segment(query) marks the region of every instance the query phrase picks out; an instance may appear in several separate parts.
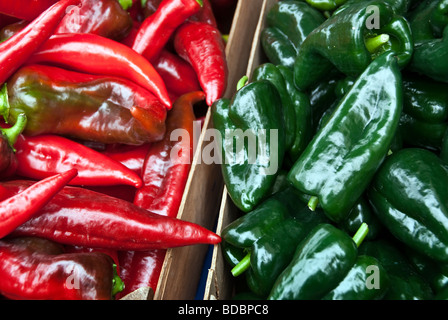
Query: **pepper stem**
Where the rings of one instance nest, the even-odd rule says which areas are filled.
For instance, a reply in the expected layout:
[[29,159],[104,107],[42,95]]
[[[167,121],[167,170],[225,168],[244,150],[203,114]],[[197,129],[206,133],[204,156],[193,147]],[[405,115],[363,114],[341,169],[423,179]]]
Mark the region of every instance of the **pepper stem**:
[[380,35],[368,38],[365,41],[365,45],[367,49],[370,53],[374,53],[378,51],[382,46],[388,42],[390,38],[388,34],[380,34]]
[[8,123],[9,113],[10,108],[8,96],[7,87],[6,82],[1,89],[0,92],[0,115],[3,116],[4,119],[6,123]]
[[1,128],[1,132],[7,139],[10,146],[14,151],[15,153],[14,144],[15,144],[17,140],[19,135],[22,133],[26,126],[27,120],[26,114],[22,113],[20,114],[19,114],[17,119],[15,123],[12,127],[8,128]]
[[308,202],[308,207],[311,211],[315,211],[317,207],[319,201],[317,196],[311,196],[311,197]]
[[251,257],[250,251],[239,263],[232,268],[231,272],[234,277],[236,277],[240,275],[247,270],[250,266],[250,255]]
[[119,276],[117,270],[117,265],[115,264],[113,264],[113,270],[112,289],[112,297],[113,297],[118,293],[124,290],[125,285],[121,278]]
[[248,80],[248,78],[246,75],[244,76],[238,81],[237,86],[237,91],[241,89],[243,87],[244,87]]
[[361,245],[364,239],[367,235],[369,230],[368,226],[366,223],[362,223],[361,225],[353,237],[353,240],[357,246],[358,247]]
[[203,7],[203,0],[196,0],[197,3],[202,7]]

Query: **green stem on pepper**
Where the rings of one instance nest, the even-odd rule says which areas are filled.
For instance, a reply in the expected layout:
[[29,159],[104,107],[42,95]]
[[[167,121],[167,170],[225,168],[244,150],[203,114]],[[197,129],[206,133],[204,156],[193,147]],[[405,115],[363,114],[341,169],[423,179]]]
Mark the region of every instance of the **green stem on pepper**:
[[9,103],[7,89],[7,84],[5,83],[2,87],[0,91],[0,115],[3,116],[4,119],[6,123],[8,123],[9,111],[10,108]]
[[388,34],[381,34],[376,36],[367,38],[365,40],[365,45],[367,49],[370,53],[374,53],[378,51],[382,46],[388,42],[390,38]]
[[308,202],[308,206],[311,211],[315,211],[315,210],[317,207],[319,201],[317,196],[311,196],[311,197]]
[[237,86],[237,91],[238,91],[243,87],[245,86],[248,80],[248,76],[244,75],[246,76],[244,76],[238,81]]
[[369,230],[367,223],[362,223],[358,230],[353,237],[353,240],[357,246],[358,247],[359,247],[367,235]]
[[251,253],[249,252],[239,263],[232,268],[231,272],[234,277],[236,277],[240,275],[246,271],[250,266],[250,259]]
[[118,274],[117,269],[117,265],[115,264],[113,264],[113,270],[112,289],[112,297],[115,297],[115,295],[124,290],[125,285],[124,283]]
[[3,129],[3,127],[0,131],[6,136],[10,146],[13,151],[15,152],[14,145],[17,140],[18,136],[22,133],[27,123],[27,119],[26,114],[23,113],[19,114],[16,122],[12,127]]

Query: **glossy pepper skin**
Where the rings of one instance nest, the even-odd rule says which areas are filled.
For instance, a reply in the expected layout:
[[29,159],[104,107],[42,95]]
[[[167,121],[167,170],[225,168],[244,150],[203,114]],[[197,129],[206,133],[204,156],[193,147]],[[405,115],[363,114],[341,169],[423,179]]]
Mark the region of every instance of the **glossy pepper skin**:
[[[33,217],[14,231],[10,236],[38,236],[64,244],[98,248],[112,248],[118,250],[138,250],[165,249],[173,247],[197,244],[216,244],[222,240],[219,236],[203,227],[196,224],[174,218],[164,217],[139,207],[130,202],[109,196],[83,188],[68,186],[60,191],[56,196]],[[1,183],[4,188],[13,194],[17,194],[25,189],[30,185],[30,181],[18,180]]]
[[189,17],[199,12],[203,5],[200,0],[163,0],[157,7],[156,11],[143,21],[138,31],[132,47],[132,49],[145,57],[150,61],[154,61],[158,56],[167,43],[174,32]]
[[357,80],[349,91],[339,103],[328,123],[317,133],[288,173],[288,180],[298,189],[305,194],[317,197],[320,204],[330,219],[338,223],[346,219],[350,211],[367,187],[374,174],[386,156],[397,129],[402,107],[402,89],[401,74],[394,56],[390,51],[375,59]]
[[142,56],[127,46],[111,39],[99,36],[95,34],[67,33],[69,34],[56,34],[50,37],[29,59],[26,63],[45,64],[50,64],[76,71],[94,74],[120,77],[132,81],[146,89],[152,93],[164,104],[167,109],[171,109],[171,101],[162,79],[156,71],[151,63]]
[[0,175],[2,179],[12,176],[16,171],[18,166],[18,162],[15,153],[16,149],[14,147],[18,137],[24,129],[26,125],[26,115],[21,114],[15,124],[15,125],[9,128],[0,128]]
[[448,209],[446,201],[440,199],[447,199],[448,167],[438,156],[428,150],[417,148],[406,148],[394,153],[388,157],[376,174],[368,193],[368,198],[378,217],[393,235],[401,241],[415,250],[433,259],[444,262],[448,262]]
[[195,71],[202,89],[206,95],[206,103],[210,106],[218,99],[222,98],[227,87],[228,73],[228,68],[225,50],[225,45],[219,30],[208,23],[196,21],[186,21],[174,32],[174,47],[177,54],[185,60],[189,62]]
[[400,119],[400,130],[403,138],[403,142],[410,146],[426,148],[435,151],[440,151],[442,144],[444,134],[448,127],[448,99],[447,84],[424,77],[406,76],[403,80],[403,113]]
[[266,16],[267,27],[262,30],[260,38],[263,50],[271,62],[277,65],[283,65],[292,69],[299,49],[308,34],[324,22],[325,18],[321,13],[304,2],[289,0],[276,2]]
[[[12,232],[16,228],[28,220],[33,216],[38,213],[40,209],[44,206],[64,187],[77,175],[77,169],[72,169],[67,171],[47,178],[37,182],[19,194],[7,198],[0,203],[0,215],[1,219],[0,228],[0,238],[3,238]],[[0,198],[4,198],[3,194]]]
[[[374,58],[386,51],[392,51],[397,57],[398,63],[401,69],[408,64],[411,58],[413,50],[413,43],[412,34],[407,20],[401,16],[395,15],[393,8],[387,4],[380,1],[361,1],[340,8],[329,18],[310,33],[303,43],[294,65],[294,77],[295,85],[301,90],[305,90],[316,84],[334,68],[348,76],[357,77],[368,67]],[[379,11],[380,28],[369,30],[367,26],[367,20],[371,13],[366,10],[370,5],[375,5]],[[373,38],[379,34],[387,34],[387,41],[381,45],[367,46],[367,39]]]
[[440,156],[443,161],[448,164],[448,130],[446,130],[442,141],[442,145],[441,149]]
[[366,241],[359,247],[359,255],[368,255],[376,258],[387,272],[389,279],[389,287],[383,300],[427,300],[433,298],[433,293],[429,284],[417,271],[410,263],[399,247],[392,241],[384,239],[380,239],[373,241]]
[[78,170],[78,176],[69,182],[72,185],[91,186],[105,186],[128,185],[138,188],[143,184],[139,174],[135,173],[117,161],[112,159],[105,155],[70,139],[55,135],[39,135],[31,137],[20,135],[15,145],[17,160],[19,164],[15,174],[28,178],[39,180],[64,171],[74,168]]
[[65,16],[67,7],[71,5],[76,5],[80,2],[77,0],[63,0],[56,3],[47,9],[23,29],[5,42],[0,43],[0,84],[3,84],[17,69],[50,37],[60,21]]
[[113,39],[118,41],[124,38],[130,31],[133,25],[132,17],[123,8],[117,0],[81,0],[81,6],[73,11],[73,13],[64,17],[55,31],[55,33],[93,33],[104,37]]
[[9,299],[26,300],[111,300],[115,287],[114,282],[118,284],[120,279],[114,274],[113,261],[108,255],[101,253],[65,253],[48,240],[29,237],[31,238],[18,238],[0,242],[0,273],[2,280],[0,287],[0,293]]
[[[223,140],[222,157],[222,171],[224,180],[231,198],[237,207],[244,212],[250,211],[266,197],[274,183],[278,170],[283,162],[285,151],[285,138],[281,100],[279,93],[273,84],[265,79],[249,83],[238,90],[231,100],[226,98],[220,99],[212,105],[212,114],[214,126],[220,133]],[[258,141],[258,145],[265,147],[263,154],[255,154],[256,151],[249,149],[250,144],[244,144],[244,133]],[[241,150],[236,150],[235,146],[240,145]],[[264,139],[259,135],[264,132]],[[231,137],[233,133],[235,138]]]
[[327,221],[323,212],[310,215],[305,204],[298,202],[297,192],[292,186],[274,194],[263,202],[252,211],[234,221],[225,228],[222,234],[227,246],[250,252],[250,266],[246,273],[247,283],[252,292],[261,297],[267,296],[277,277],[292,259],[296,247],[314,226]]
[[165,130],[166,109],[154,95],[132,82],[122,78],[91,75],[67,70],[61,68],[39,65],[24,66],[10,78],[7,84],[7,94],[9,103],[2,103],[0,112],[13,124],[19,114],[24,112],[27,116],[27,125],[23,133],[32,136],[43,134],[59,134],[85,140],[95,141],[105,143],[118,143],[139,145],[145,143],[159,140],[163,137]]
[[356,263],[358,256],[358,252],[357,243],[346,233],[330,224],[324,223],[313,228],[306,237],[299,244],[290,263],[282,272],[277,279],[268,297],[269,300],[292,300],[321,299],[338,285],[346,276]]
[[58,1],[56,0],[43,0],[39,1],[29,0],[22,0],[20,1],[5,1],[0,4],[0,13],[4,14],[21,19],[30,21],[34,19],[46,10],[55,3]]

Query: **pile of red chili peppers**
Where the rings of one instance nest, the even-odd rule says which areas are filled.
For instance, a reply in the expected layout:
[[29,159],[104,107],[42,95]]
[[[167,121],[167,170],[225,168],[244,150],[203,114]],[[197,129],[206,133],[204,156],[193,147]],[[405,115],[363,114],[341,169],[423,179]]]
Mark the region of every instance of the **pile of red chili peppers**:
[[[133,0],[132,4],[117,0],[18,0],[0,1],[0,297],[11,299],[117,299],[141,287],[156,289],[166,249],[181,246],[219,243],[222,238],[200,225],[177,218],[193,155],[193,127],[199,116],[197,109],[206,108],[223,95],[226,88],[228,72],[220,19],[215,13],[217,4],[232,7],[237,1],[189,0]],[[171,141],[171,132],[181,128],[190,134],[190,140]],[[174,149],[179,158],[169,157]]]

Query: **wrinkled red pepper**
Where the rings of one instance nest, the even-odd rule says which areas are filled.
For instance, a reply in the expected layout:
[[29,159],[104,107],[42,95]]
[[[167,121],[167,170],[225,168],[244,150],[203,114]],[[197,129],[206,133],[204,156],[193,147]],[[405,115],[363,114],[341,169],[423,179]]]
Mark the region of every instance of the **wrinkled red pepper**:
[[0,1],[0,13],[10,16],[30,21],[34,19],[51,6],[59,0],[16,0],[12,1]]
[[146,57],[149,61],[153,62],[158,56],[167,43],[176,28],[184,22],[188,18],[199,11],[202,6],[202,0],[163,0],[157,8],[154,14],[145,19],[141,25],[133,44],[132,49]]
[[177,55],[166,50],[164,49],[154,63],[154,66],[164,81],[168,91],[172,96],[174,101],[179,97],[184,94],[195,91],[199,91],[201,90],[196,73],[190,64]]
[[128,34],[132,27],[133,23],[132,19],[126,10],[125,11],[117,0],[81,0],[81,7],[74,10],[73,13],[64,17],[55,31],[55,33],[91,33],[116,40],[120,40]]
[[[23,29],[5,42],[0,43],[0,84],[4,83],[22,64],[26,62],[29,57],[49,38],[63,17],[65,16],[67,7],[71,5],[75,5],[79,3],[79,0],[60,0],[42,13],[34,20]],[[13,1],[2,1],[2,3],[10,3]]]
[[[165,139],[155,144],[150,148],[144,164],[143,176],[144,186],[136,192],[134,203],[141,207],[164,216],[176,217],[178,213],[190,169],[193,156],[193,129],[195,118],[193,105],[205,99],[204,92],[196,91],[185,94],[175,101],[174,105],[167,118],[167,132]],[[131,252],[124,254],[123,268],[127,270],[124,280],[126,287],[122,294],[127,294],[141,287],[148,286],[155,291],[157,287],[158,281],[167,250],[148,250],[150,251]],[[188,134],[188,139],[184,135],[180,141],[171,139],[171,133],[179,129]],[[172,158],[172,152],[176,153],[176,157]]]
[[225,45],[219,30],[209,24],[202,22],[189,21],[181,25],[176,31],[174,35],[174,46],[176,51],[180,56],[191,64],[197,74],[201,87],[205,93],[207,105],[211,106],[213,102],[223,96],[227,85],[228,69],[225,51]]
[[18,238],[0,241],[0,290],[0,294],[10,299],[26,300],[111,300],[115,294],[122,289],[122,282],[114,270],[114,266],[112,258],[106,254],[98,252],[82,253],[64,253],[63,249],[47,240],[36,238]]
[[7,198],[0,203],[0,239],[11,233],[16,228],[34,216],[64,187],[77,175],[77,169],[72,169],[67,171],[34,183],[33,182],[23,191],[13,196]]
[[29,58],[28,63],[36,63],[53,64],[77,71],[94,74],[114,76],[124,78],[133,81],[154,94],[164,104],[167,109],[171,109],[171,102],[163,80],[149,61],[126,45],[110,39],[93,34],[77,34],[58,34],[51,37]]
[[16,157],[19,165],[15,173],[23,177],[40,180],[55,174],[63,172],[73,168],[78,169],[78,176],[71,180],[70,185],[95,186],[105,186],[127,184],[139,189],[142,185],[142,181],[139,175],[129,169],[119,162],[114,160],[103,154],[76,142],[64,137],[56,135],[40,135],[32,137],[20,135],[15,145],[16,151]]
[[15,144],[19,136],[24,129],[26,125],[26,114],[20,114],[17,120],[13,127],[7,128],[0,128],[0,176],[4,178],[12,176],[16,171],[18,166],[18,162],[17,158],[15,154]]
[[[197,244],[215,244],[221,242],[221,237],[199,225],[174,218],[170,218],[161,216],[139,207],[134,204],[124,200],[112,197],[83,188],[67,186],[56,195],[32,218],[17,228],[10,236],[35,236],[44,238],[64,244],[98,248],[112,248],[118,250],[144,250],[175,247]],[[14,194],[20,193],[30,185],[30,181],[17,180],[0,183],[0,184]]]

